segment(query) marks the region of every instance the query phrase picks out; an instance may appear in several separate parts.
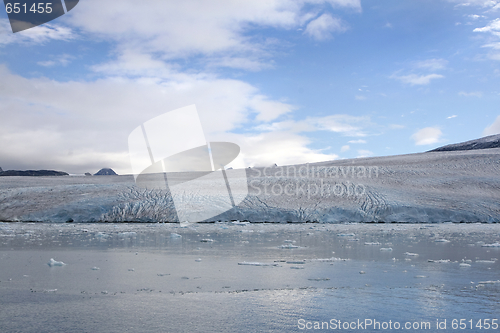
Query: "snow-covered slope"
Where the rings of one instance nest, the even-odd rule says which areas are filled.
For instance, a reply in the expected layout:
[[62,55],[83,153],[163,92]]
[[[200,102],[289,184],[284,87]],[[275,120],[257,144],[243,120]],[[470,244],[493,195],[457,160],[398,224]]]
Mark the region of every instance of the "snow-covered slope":
[[[208,220],[247,220],[253,222],[296,222],[313,221],[334,223],[339,222],[496,222],[500,222],[500,148],[436,152],[406,155],[334,161],[303,165],[247,169],[248,195],[244,201],[236,207]],[[83,222],[88,221],[136,221],[141,222],[178,221],[171,196],[165,191],[140,189],[136,187],[132,176],[104,176],[95,177],[0,177],[0,220],[11,221]],[[208,194],[197,197],[195,193],[190,199],[209,204],[215,202]],[[227,170],[228,175],[238,170]]]

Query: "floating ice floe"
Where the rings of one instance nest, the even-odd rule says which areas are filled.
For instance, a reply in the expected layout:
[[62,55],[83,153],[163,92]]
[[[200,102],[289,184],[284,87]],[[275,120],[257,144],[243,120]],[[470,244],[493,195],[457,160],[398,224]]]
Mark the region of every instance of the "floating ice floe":
[[422,275],[419,275],[415,276],[415,278],[427,278],[427,276]]
[[477,283],[479,284],[495,284],[499,283],[500,285],[500,280],[495,280],[497,281],[483,281]]
[[353,233],[339,233],[341,234],[337,234],[337,236],[342,237],[353,237],[356,235]]
[[442,238],[443,239],[439,239],[435,240],[435,242],[439,242],[446,243],[451,242],[449,240]]
[[121,237],[132,237],[137,235],[137,233],[135,232],[121,232],[123,233],[119,233],[118,236]]
[[365,271],[361,271],[358,273],[362,274],[366,274],[366,272]]
[[298,248],[300,247],[295,245],[289,244],[285,244],[280,246],[278,247],[280,248],[285,249],[289,249]]
[[314,281],[328,281],[331,279],[329,278],[310,278],[307,280]]
[[276,263],[270,263],[252,262],[247,262],[243,261],[245,262],[239,262],[238,265],[242,265],[257,266],[278,266],[278,264]]
[[91,270],[100,270],[100,268],[98,267],[92,267]]
[[102,240],[104,240],[110,236],[102,232],[99,232],[96,234],[96,238],[98,238]]
[[328,262],[346,261],[347,261],[351,260],[347,258],[339,258],[334,257],[330,258],[326,258],[310,259],[310,261]]
[[419,256],[419,254],[415,253],[405,252],[404,254],[407,256]]
[[459,266],[460,267],[466,268],[467,267],[471,267],[471,265],[467,263],[460,263]]
[[50,267],[57,266],[62,266],[66,265],[65,263],[61,261],[57,261],[52,258],[51,258],[49,262],[47,263]]
[[286,261],[287,264],[295,264],[293,265],[298,264],[305,264],[305,261]]
[[235,221],[230,222],[234,225],[246,225],[250,223],[251,222],[245,221],[240,222],[239,220],[236,221]]
[[483,244],[480,246],[485,247],[500,247],[500,243],[498,242],[494,242],[496,243],[488,244]]
[[304,269],[304,267],[302,266],[290,266],[290,269]]
[[200,242],[212,242],[215,240],[211,239],[201,239]]
[[53,293],[57,292],[57,289],[46,289],[42,291],[45,293]]
[[380,245],[382,244],[379,242],[365,242],[364,245],[371,245],[375,246]]
[[201,262],[203,260],[200,258],[194,260],[197,262]]
[[170,236],[170,238],[180,238],[183,237],[179,234],[175,233],[171,233]]
[[393,249],[389,247],[390,248],[380,248],[380,251],[393,251]]
[[496,260],[478,260],[474,261],[477,263],[481,263],[492,264],[496,262]]
[[428,259],[428,262],[441,263],[448,263],[452,261],[449,259],[444,259],[434,260]]

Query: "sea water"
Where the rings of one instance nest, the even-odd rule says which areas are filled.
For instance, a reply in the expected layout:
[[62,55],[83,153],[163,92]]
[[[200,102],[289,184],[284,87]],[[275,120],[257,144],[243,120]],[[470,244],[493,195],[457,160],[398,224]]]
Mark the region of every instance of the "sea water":
[[500,224],[254,224],[225,222],[206,224],[100,224],[0,223],[0,332],[199,332],[406,331],[498,331],[500,316]]

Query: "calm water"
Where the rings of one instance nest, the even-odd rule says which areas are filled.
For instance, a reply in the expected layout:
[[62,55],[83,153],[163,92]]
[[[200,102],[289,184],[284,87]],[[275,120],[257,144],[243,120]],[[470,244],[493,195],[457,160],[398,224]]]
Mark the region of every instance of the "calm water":
[[[186,227],[170,224],[50,224],[0,223],[0,332],[267,332],[322,331],[311,329],[323,322],[324,332],[340,328],[344,331],[374,331],[373,326],[358,325],[358,318],[361,323],[377,321],[381,326],[379,331],[402,331],[406,322],[417,331],[500,331],[492,326],[492,319],[500,320],[500,247],[484,246],[500,242],[500,224],[361,224],[339,225],[311,224],[263,224],[237,225],[232,223],[196,224]],[[453,319],[464,319],[466,329],[453,329]],[[475,327],[480,319],[482,324],[488,318],[489,329]],[[66,265],[49,267],[48,263],[51,258]],[[436,330],[437,321],[442,329],[446,319],[446,330]],[[422,328],[428,321],[432,329]],[[400,325],[400,330],[394,329],[395,321]],[[342,326],[345,320],[351,327]]]

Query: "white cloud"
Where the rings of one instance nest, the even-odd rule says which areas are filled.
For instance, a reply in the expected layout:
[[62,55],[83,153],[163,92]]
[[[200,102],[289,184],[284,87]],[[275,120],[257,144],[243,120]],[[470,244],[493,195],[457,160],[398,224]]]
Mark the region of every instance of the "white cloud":
[[415,85],[425,85],[429,84],[433,79],[445,78],[444,77],[443,75],[435,74],[422,75],[410,74],[411,75],[399,76],[393,75],[390,77],[398,80],[406,84]]
[[489,32],[497,36],[500,36],[500,18],[496,18],[496,19],[490,22],[487,26],[480,28],[476,28],[472,31],[477,32]]
[[0,19],[0,46],[15,43],[29,43],[42,44],[51,40],[70,40],[75,38],[76,36],[71,29],[57,25],[49,23],[26,30],[13,34],[8,19]]
[[[266,64],[270,53],[276,46],[268,39],[249,36],[248,32],[256,28],[270,28],[286,30],[296,30],[312,18],[314,14],[331,6],[357,10],[361,9],[360,0],[259,0],[251,1],[229,0],[209,1],[201,0],[165,1],[147,1],[121,0],[119,7],[113,2],[105,2],[98,0],[88,0],[80,3],[77,10],[71,12],[65,22],[102,38],[116,42],[118,52],[129,50],[139,50],[143,53],[154,53],[164,60],[203,55],[211,59],[210,65],[244,68],[257,68]],[[328,31],[334,30],[337,21],[323,18],[317,24],[324,22]]]
[[72,56],[67,54],[64,54],[53,58],[55,59],[53,60],[41,61],[37,62],[38,65],[46,67],[52,67],[58,65],[67,66],[75,57]]
[[447,119],[452,119],[457,117],[457,115],[454,115],[447,117]]
[[500,49],[500,42],[492,42],[494,43],[489,43],[482,46],[485,47],[495,49]]
[[[149,78],[130,79],[118,76],[89,82],[59,82],[42,78],[27,79],[11,73],[4,66],[0,66],[0,115],[2,119],[0,126],[0,142],[10,142],[0,147],[3,167],[16,164],[20,168],[50,168],[54,164],[70,172],[84,172],[93,169],[109,166],[122,173],[129,169],[127,138],[131,131],[145,121],[171,110],[196,103],[208,140],[222,139],[232,131],[254,118],[264,121],[271,120],[294,109],[291,105],[270,99],[263,95],[254,87],[242,81],[216,78],[208,76],[173,73],[169,79]],[[296,151],[311,151],[305,146],[300,149],[295,145]],[[298,153],[287,151],[291,156]]]
[[406,128],[406,126],[398,124],[392,124],[388,126],[391,128],[389,129],[402,129]]
[[347,115],[338,114],[324,117],[308,118],[305,122],[310,125],[317,130],[324,130],[342,134],[348,136],[358,137],[362,137],[367,136],[370,129],[373,125],[368,117],[359,117]]
[[357,139],[359,140],[352,140],[348,141],[348,143],[355,144],[366,144],[367,142],[368,141],[361,139]]
[[449,0],[447,1],[458,4],[455,6],[462,6],[466,7],[471,6],[478,6],[484,8],[489,8],[489,10],[495,10],[499,8],[500,2],[496,0]]
[[366,157],[370,157],[374,155],[374,153],[368,150],[358,150],[358,156],[356,157],[361,158]]
[[434,71],[435,70],[441,70],[445,68],[448,62],[447,60],[443,59],[429,59],[427,60],[418,62],[415,64],[417,68],[421,68],[430,70]]
[[[490,38],[488,43],[484,44],[483,47],[488,48],[495,50],[500,49],[500,42],[498,42],[498,38],[500,38],[500,18],[496,18],[496,19],[491,21],[487,26],[481,28],[477,28],[472,31],[476,32],[485,33],[489,33]],[[500,53],[493,51],[488,54],[489,58],[493,60],[500,60]],[[498,4],[499,8],[500,8],[500,3]]]
[[334,18],[328,14],[323,14],[314,20],[308,23],[304,34],[308,35],[314,39],[319,41],[328,39],[332,37],[332,32],[343,32],[347,30],[346,24],[342,22],[342,20],[338,18]]
[[294,109],[291,105],[276,101],[269,100],[266,96],[260,95],[255,95],[250,102],[250,106],[255,110],[259,110],[256,118],[258,121],[262,121],[266,122],[271,121],[277,118],[282,115],[290,112]]
[[341,147],[341,152],[345,152],[350,150],[350,146],[349,145],[345,145]]
[[366,100],[366,97],[362,95],[356,95],[355,98],[357,100]]
[[462,91],[458,93],[459,96],[470,97],[477,97],[479,98],[483,96],[483,93],[479,91],[471,92],[466,92]]
[[498,116],[492,124],[485,128],[483,132],[483,136],[487,136],[491,135],[500,134],[500,116]]
[[416,145],[428,145],[433,144],[439,142],[440,139],[443,133],[441,131],[438,127],[428,127],[421,129],[414,133],[411,137],[412,141],[413,139]]
[[241,148],[241,157],[245,164],[234,164],[233,167],[262,166],[267,166],[275,164],[282,165],[286,165],[302,163],[310,163],[337,159],[339,155],[331,154],[325,154],[318,150],[313,150],[307,147],[311,142],[307,137],[288,131],[274,131],[253,135],[246,135],[236,134],[228,135],[227,138],[239,144]]

